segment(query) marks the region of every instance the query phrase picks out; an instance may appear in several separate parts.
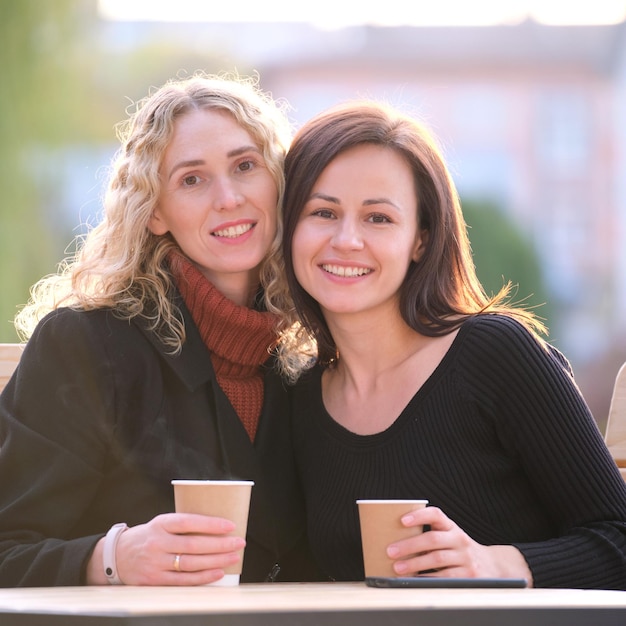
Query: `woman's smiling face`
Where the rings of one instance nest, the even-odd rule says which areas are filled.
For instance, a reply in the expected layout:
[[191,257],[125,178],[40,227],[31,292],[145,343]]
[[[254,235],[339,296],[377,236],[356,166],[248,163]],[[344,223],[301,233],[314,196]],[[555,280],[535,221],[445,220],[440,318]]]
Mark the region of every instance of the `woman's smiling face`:
[[278,193],[276,183],[267,166],[261,150],[248,131],[241,127],[230,113],[217,109],[192,111],[177,119],[174,132],[160,168],[161,190],[158,203],[150,223],[151,230],[155,235],[171,234],[183,251],[221,292],[237,300],[231,293],[258,284],[259,266],[267,253],[276,233]]
[[397,308],[398,293],[411,261],[418,259],[421,252],[422,234],[418,227],[418,203],[413,174],[405,159],[394,150],[371,144],[363,144],[345,151],[331,161],[318,178],[300,216],[293,238],[293,262],[295,274],[300,284],[320,305],[325,315],[332,314],[358,313],[392,305]]

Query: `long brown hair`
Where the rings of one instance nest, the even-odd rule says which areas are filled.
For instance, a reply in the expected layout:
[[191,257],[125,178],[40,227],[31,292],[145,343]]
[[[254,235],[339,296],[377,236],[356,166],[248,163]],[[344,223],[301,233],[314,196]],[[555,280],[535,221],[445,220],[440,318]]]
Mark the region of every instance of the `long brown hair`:
[[507,304],[511,285],[507,284],[493,297],[487,296],[476,275],[470,244],[458,194],[439,147],[430,131],[421,123],[400,111],[376,102],[358,101],[337,106],[318,115],[305,124],[295,136],[285,160],[285,177],[283,250],[286,284],[295,305],[291,311],[282,311],[285,328],[301,327],[283,346],[283,367],[293,379],[298,373],[290,370],[294,361],[290,351],[308,350],[311,338],[317,345],[317,359],[323,364],[331,363],[337,357],[337,349],[318,304],[298,283],[293,269],[293,236],[302,211],[319,176],[329,163],[344,151],[362,144],[373,144],[395,151],[403,157],[412,170],[418,199],[419,227],[428,232],[424,252],[418,261],[411,263],[400,290],[400,312],[406,323],[417,332],[429,336],[445,335],[460,326],[467,317],[484,313],[504,313],[515,317],[536,334],[545,332],[543,325],[530,311]]

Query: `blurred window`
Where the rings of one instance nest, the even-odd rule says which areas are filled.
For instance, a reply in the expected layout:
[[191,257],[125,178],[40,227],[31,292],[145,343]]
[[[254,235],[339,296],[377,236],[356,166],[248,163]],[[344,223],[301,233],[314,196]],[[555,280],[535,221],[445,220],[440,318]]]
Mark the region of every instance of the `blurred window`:
[[536,143],[539,162],[542,167],[546,167],[553,176],[575,176],[581,174],[588,165],[590,152],[591,113],[587,94],[577,88],[565,87],[544,89],[539,95],[537,102],[537,131]]

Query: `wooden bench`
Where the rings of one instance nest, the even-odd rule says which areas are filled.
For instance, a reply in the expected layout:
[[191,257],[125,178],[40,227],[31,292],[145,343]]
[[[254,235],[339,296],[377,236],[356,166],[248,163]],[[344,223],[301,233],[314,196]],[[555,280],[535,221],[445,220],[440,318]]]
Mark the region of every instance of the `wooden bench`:
[[15,343],[0,343],[0,393],[1,393],[16,368],[21,356],[24,346],[23,344]]
[[624,363],[617,374],[610,406],[605,436],[606,443],[623,476],[626,481],[626,363]]

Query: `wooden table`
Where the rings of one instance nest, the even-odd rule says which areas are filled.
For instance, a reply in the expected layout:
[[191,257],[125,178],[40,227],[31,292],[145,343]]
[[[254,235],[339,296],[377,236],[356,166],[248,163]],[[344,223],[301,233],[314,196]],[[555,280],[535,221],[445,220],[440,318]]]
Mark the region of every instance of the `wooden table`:
[[626,592],[585,590],[503,589],[373,589],[362,583],[275,583],[271,584],[244,584],[237,587],[67,587],[0,590],[0,625],[5,626],[238,626],[393,626],[413,625],[424,626],[522,626],[624,626],[626,622]]

